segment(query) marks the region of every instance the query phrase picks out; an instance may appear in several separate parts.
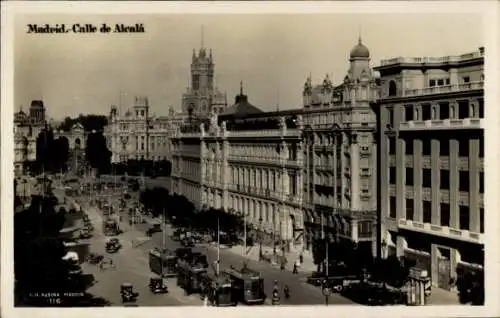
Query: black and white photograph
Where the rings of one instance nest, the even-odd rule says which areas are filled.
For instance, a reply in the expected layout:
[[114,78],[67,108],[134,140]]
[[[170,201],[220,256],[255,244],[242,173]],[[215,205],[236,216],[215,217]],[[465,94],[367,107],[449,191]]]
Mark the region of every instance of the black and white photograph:
[[183,315],[224,314],[311,316],[354,315],[449,315],[498,316],[498,218],[495,214],[498,150],[498,122],[496,90],[498,47],[498,2],[450,2],[432,6],[395,2],[375,8],[359,3],[290,4],[234,3],[230,6],[154,3],[82,3],[76,6],[34,3],[28,10],[2,2],[2,16],[8,17],[2,29],[2,70],[2,141],[2,314],[36,308],[31,317],[42,317],[49,307],[58,317],[60,308],[98,307],[105,311],[126,307],[151,309],[161,309],[162,317],[178,307],[190,307]]

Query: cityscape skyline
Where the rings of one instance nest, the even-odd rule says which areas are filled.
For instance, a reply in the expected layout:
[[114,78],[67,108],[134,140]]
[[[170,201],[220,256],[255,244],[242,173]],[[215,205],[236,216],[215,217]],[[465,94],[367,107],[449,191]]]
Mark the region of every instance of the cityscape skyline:
[[[349,51],[357,43],[359,35],[370,51],[372,67],[379,65],[381,60],[401,56],[439,56],[454,55],[476,50],[482,43],[480,16],[451,14],[447,16],[426,14],[364,15],[260,15],[257,28],[253,22],[255,15],[170,16],[161,19],[154,15],[137,15],[120,20],[125,23],[143,22],[147,33],[130,35],[139,45],[132,46],[121,36],[86,35],[82,36],[70,35],[55,37],[25,34],[23,28],[28,20],[32,23],[71,23],[67,16],[23,16],[15,21],[15,111],[23,105],[25,110],[31,100],[43,99],[49,116],[59,121],[67,116],[77,116],[85,108],[87,113],[108,114],[110,104],[121,106],[123,112],[131,106],[135,95],[149,96],[152,114],[167,115],[169,105],[179,112],[182,94],[188,85],[190,60],[193,50],[201,47],[201,29],[204,25],[204,47],[213,49],[216,84],[222,92],[227,92],[228,103],[232,105],[242,80],[245,92],[253,104],[265,111],[276,110],[278,103],[281,110],[302,108],[302,86],[310,73],[314,84],[319,84],[328,73],[335,85],[340,84],[347,72]],[[93,15],[75,19],[83,23],[118,22],[115,17]],[[343,30],[336,39],[322,40],[316,31],[328,28]],[[174,29],[180,26],[185,30],[180,38],[175,31],[166,35],[162,30]],[[402,32],[386,36],[395,23]],[[417,20],[426,22],[422,29],[411,27]],[[283,26],[290,26],[288,19],[293,19],[293,32],[283,30]],[[149,43],[166,43],[165,38],[172,44],[166,49],[163,45],[153,46]],[[402,37],[415,39],[402,45]],[[83,91],[93,91],[92,95],[81,97]],[[453,41],[459,34],[463,41]],[[263,82],[258,79],[263,76],[269,80]],[[112,54],[120,50],[121,55]],[[440,31],[429,33],[431,29]]]

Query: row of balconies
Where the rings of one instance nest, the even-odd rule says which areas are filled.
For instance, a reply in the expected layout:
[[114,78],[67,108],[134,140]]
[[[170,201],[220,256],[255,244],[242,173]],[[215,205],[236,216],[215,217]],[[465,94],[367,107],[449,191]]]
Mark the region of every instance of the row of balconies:
[[230,161],[239,161],[259,164],[260,163],[266,163],[276,165],[282,165],[299,168],[303,166],[303,161],[300,159],[294,160],[290,159],[272,158],[266,158],[250,156],[232,156],[227,160]]
[[467,230],[460,230],[444,226],[436,225],[428,223],[425,223],[403,219],[399,219],[398,227],[403,229],[415,231],[457,240],[465,241],[473,243],[484,244],[484,235],[481,233],[472,232]]
[[[458,157],[458,167],[459,171],[469,171],[469,157]],[[439,156],[439,169],[449,170],[450,156]],[[421,156],[422,168],[431,169],[432,165],[431,156]],[[413,155],[405,155],[405,167],[410,168],[414,168]],[[389,167],[396,167],[396,160],[395,155],[389,155]],[[484,158],[478,158],[477,163],[479,171],[484,171]]]
[[418,121],[413,121],[401,122],[399,126],[399,131],[429,130],[430,129],[442,130],[459,129],[484,129],[483,119],[479,118],[467,118],[463,119],[446,119]]
[[414,96],[418,96],[436,94],[441,94],[446,93],[467,91],[474,90],[479,90],[484,88],[484,81],[477,81],[473,82],[465,83],[460,84],[452,85],[439,86],[429,87],[418,89],[409,89],[404,91],[404,97]]
[[261,196],[265,198],[274,200],[279,201],[283,200],[283,201],[294,204],[302,204],[302,197],[299,195],[295,195],[287,193],[284,193],[276,191],[272,191],[268,189],[257,187],[229,184],[228,189],[234,192],[249,195],[247,194]]
[[[469,192],[460,191],[458,195],[458,204],[460,205],[469,206]],[[422,201],[432,201],[432,189],[428,187],[421,187]],[[450,203],[450,190],[439,189],[440,202],[446,203]],[[413,186],[405,186],[405,199],[414,199],[415,190]],[[389,196],[396,196],[396,187],[394,184],[390,184],[388,188]],[[484,194],[479,193],[478,203],[480,207],[484,207]]]
[[484,57],[484,50],[480,50],[480,51],[468,53],[456,56],[431,57],[398,57],[390,59],[382,60],[380,63],[381,66],[385,66],[397,64],[404,64],[427,63],[431,64],[440,63],[461,62],[479,58]]

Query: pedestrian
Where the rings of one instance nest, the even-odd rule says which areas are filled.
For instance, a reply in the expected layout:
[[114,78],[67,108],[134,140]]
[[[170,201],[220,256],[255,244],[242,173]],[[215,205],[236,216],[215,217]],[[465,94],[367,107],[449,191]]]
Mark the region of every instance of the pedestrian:
[[299,257],[300,264],[303,264],[304,260],[303,254],[301,253]]
[[296,261],[293,266],[293,274],[298,274],[298,265]]

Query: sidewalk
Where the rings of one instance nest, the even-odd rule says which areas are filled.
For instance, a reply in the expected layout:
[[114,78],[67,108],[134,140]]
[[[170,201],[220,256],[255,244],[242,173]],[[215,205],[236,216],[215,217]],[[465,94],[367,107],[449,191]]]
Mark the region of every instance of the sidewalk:
[[431,295],[428,297],[426,305],[460,305],[459,298],[458,294],[456,293],[435,287],[432,290]]
[[[244,246],[240,245],[234,246],[226,250],[228,250],[235,254],[241,255],[247,258],[252,260],[259,261],[259,250],[260,248],[258,244],[251,247],[247,247],[247,251],[244,251]],[[315,271],[317,267],[314,264],[311,258],[306,254],[304,254],[304,261],[298,269],[299,272],[308,273]],[[293,251],[285,254],[288,262],[286,266],[288,270],[293,270],[293,265],[300,255],[300,251]],[[262,250],[264,257],[271,259],[273,255],[273,247],[263,245]],[[278,247],[275,253],[279,256],[283,255],[281,251]],[[279,266],[281,264],[274,264],[275,266]]]

